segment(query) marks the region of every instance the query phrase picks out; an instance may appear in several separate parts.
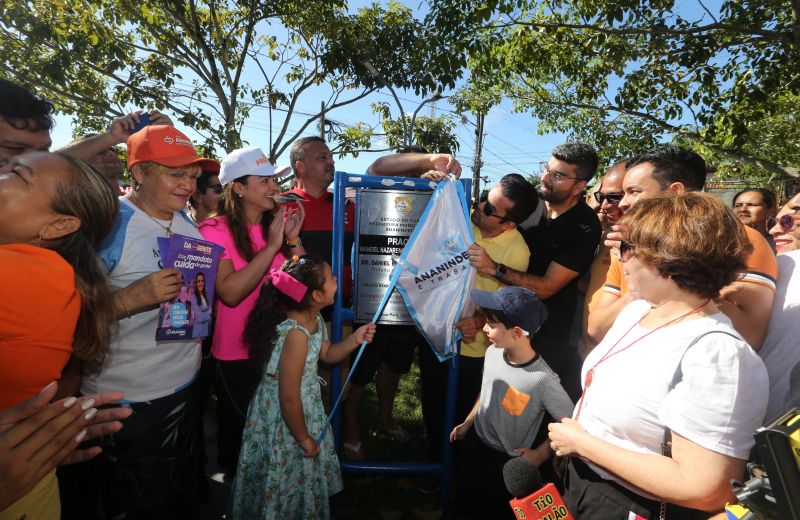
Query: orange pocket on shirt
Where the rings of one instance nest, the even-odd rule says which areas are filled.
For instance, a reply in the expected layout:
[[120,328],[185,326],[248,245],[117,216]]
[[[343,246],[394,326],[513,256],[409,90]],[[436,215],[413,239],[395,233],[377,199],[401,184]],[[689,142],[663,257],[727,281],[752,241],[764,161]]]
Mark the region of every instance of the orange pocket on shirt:
[[513,416],[521,416],[531,397],[530,396],[513,388],[510,385],[501,403],[504,410]]

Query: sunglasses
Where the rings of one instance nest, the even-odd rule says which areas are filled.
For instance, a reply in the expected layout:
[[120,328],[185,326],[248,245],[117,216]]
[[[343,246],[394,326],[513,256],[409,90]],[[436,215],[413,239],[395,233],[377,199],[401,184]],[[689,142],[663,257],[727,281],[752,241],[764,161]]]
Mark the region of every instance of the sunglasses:
[[796,226],[796,221],[794,217],[800,210],[795,210],[794,212],[785,214],[779,218],[771,217],[767,220],[767,229],[774,227],[777,223],[785,233],[792,231]]
[[593,194],[594,197],[598,204],[602,204],[604,200],[607,200],[609,205],[618,205],[621,201],[624,196],[624,193],[613,193],[605,194],[598,191]]
[[619,254],[620,259],[623,263],[628,261],[635,253],[635,244],[630,243],[623,240],[624,241],[620,241]]
[[482,190],[480,194],[478,199],[473,203],[473,208],[477,209],[480,203],[484,203],[482,211],[486,217],[495,217],[499,219],[501,223],[511,220],[507,217],[495,213],[495,208],[488,200],[488,190]]

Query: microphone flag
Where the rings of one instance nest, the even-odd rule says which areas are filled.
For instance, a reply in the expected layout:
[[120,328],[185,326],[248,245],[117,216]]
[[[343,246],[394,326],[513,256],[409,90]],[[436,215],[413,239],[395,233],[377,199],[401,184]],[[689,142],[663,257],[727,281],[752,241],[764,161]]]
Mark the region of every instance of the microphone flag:
[[560,494],[556,488],[552,483],[549,483],[542,488],[528,496],[520,499],[514,498],[509,503],[515,516],[519,520],[574,520],[567,508]]

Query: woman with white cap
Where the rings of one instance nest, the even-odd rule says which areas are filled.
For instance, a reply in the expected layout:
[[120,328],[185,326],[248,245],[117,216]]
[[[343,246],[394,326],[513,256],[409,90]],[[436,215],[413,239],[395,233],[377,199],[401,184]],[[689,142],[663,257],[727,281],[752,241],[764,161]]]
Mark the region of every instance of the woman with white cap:
[[282,252],[291,255],[301,255],[305,253],[298,236],[303,224],[304,212],[302,205],[297,205],[297,209],[280,208],[273,197],[281,191],[274,177],[285,173],[290,169],[274,167],[259,147],[250,147],[232,151],[222,162],[219,180],[224,187],[218,216],[202,222],[199,229],[204,238],[225,248],[220,261],[216,283],[216,319],[212,339],[211,353],[217,361],[215,380],[218,418],[218,464],[232,477],[236,469],[247,410],[250,400],[260,380],[263,360],[251,359],[247,347],[242,340],[245,323],[258,298],[259,288],[271,270],[279,269],[287,257]]
[[98,252],[108,271],[114,297],[118,323],[107,354],[98,372],[84,375],[80,392],[85,395],[120,389],[133,413],[122,431],[103,439],[103,453],[63,480],[79,483],[80,491],[70,495],[69,507],[86,508],[80,512],[71,510],[67,518],[94,518],[97,494],[101,495],[108,518],[182,518],[196,507],[199,480],[196,476],[202,439],[199,434],[202,415],[201,400],[194,390],[201,359],[200,339],[155,341],[160,303],[176,298],[180,291],[180,275],[176,269],[163,269],[157,238],[179,235],[202,238],[194,225],[182,211],[195,188],[201,169],[218,170],[219,162],[199,157],[190,139],[172,126],[151,125],[131,135],[127,142],[127,162],[134,181],[134,191],[120,198],[120,210],[111,233]]

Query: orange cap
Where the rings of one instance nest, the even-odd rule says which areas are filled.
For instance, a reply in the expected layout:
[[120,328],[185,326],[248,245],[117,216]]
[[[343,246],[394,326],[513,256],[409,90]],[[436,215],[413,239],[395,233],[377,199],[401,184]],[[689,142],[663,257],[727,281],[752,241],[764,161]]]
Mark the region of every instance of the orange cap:
[[191,140],[184,134],[172,126],[164,125],[150,125],[131,135],[127,141],[127,164],[129,169],[136,164],[144,162],[152,162],[170,167],[183,167],[193,165],[199,165],[204,170],[215,172],[220,169],[220,164],[216,160],[199,157]]

